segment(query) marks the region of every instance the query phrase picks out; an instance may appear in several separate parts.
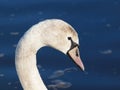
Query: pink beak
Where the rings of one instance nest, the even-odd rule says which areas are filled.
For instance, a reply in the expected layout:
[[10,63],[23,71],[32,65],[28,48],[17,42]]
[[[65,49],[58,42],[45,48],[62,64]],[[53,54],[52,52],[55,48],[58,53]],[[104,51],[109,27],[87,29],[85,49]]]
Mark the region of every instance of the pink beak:
[[68,54],[77,65],[84,71],[85,69],[82,61],[79,54],[79,50],[78,47],[75,47],[69,51]]

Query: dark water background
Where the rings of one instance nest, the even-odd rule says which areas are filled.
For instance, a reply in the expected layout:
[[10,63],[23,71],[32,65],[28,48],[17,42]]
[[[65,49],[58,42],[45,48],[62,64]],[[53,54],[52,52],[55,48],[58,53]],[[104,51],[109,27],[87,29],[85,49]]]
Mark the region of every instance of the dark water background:
[[25,31],[29,29],[33,25],[43,20],[51,18],[57,18],[62,19],[68,22],[75,28],[79,35],[80,39],[80,47],[81,57],[85,65],[86,69],[85,73],[80,70],[68,57],[61,53],[53,49],[49,48],[44,48],[39,51],[37,56],[38,62],[38,67],[41,73],[41,75],[45,83],[49,88],[49,90],[106,90],[120,90],[120,0],[58,0],[19,0],[0,0],[0,90],[22,90],[22,88],[19,81],[15,70],[14,59],[14,53],[16,45],[18,41]]

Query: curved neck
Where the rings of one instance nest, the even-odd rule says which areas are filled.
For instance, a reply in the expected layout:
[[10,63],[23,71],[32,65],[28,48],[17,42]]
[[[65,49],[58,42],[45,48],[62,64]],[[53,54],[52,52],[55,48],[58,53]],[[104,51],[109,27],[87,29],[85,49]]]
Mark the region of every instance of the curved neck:
[[16,49],[15,62],[17,73],[21,83],[24,90],[47,90],[47,89],[43,82],[41,76],[40,78],[39,72],[36,65],[36,54],[39,49],[44,46],[45,45],[43,45],[40,43],[36,45],[35,44],[37,41],[37,39],[34,39],[38,36],[34,36],[32,31],[32,34],[30,30],[29,32],[28,32],[23,36],[19,42],[17,47]]

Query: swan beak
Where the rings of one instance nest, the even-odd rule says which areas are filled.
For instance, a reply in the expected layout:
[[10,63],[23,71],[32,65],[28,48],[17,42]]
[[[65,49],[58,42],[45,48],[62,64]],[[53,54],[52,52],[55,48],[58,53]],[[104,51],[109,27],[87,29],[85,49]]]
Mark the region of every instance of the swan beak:
[[84,71],[85,70],[82,60],[81,60],[78,47],[74,47],[74,48],[70,50],[67,52],[68,56],[70,56],[71,59]]

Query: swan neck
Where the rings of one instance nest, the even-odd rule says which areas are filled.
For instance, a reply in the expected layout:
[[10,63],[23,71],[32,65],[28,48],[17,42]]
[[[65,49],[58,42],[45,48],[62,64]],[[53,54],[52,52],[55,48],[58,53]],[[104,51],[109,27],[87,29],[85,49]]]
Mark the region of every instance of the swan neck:
[[17,46],[16,51],[15,60],[16,70],[21,83],[24,90],[47,90],[47,89],[43,82],[41,77],[40,77],[38,69],[37,70],[36,55],[37,51],[44,46],[40,41],[40,39],[38,44],[35,44],[38,42],[37,39],[34,39],[38,36],[34,36],[31,32],[32,31],[28,32],[22,37]]

